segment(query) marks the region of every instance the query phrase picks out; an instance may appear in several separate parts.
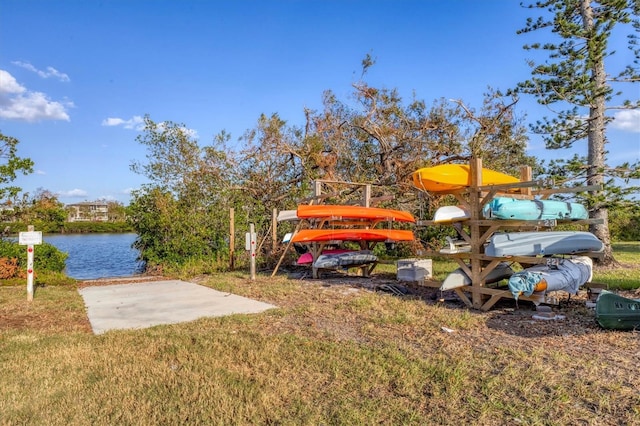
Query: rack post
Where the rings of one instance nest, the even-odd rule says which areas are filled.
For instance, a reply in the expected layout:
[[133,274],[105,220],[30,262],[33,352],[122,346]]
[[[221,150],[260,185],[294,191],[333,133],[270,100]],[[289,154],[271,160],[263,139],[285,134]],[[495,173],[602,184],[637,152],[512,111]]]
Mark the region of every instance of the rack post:
[[481,275],[481,265],[479,257],[482,249],[482,242],[479,237],[482,235],[478,221],[480,220],[482,207],[480,201],[480,197],[479,188],[482,184],[482,159],[478,158],[473,158],[470,163],[470,186],[469,190],[470,212],[471,261],[472,300],[473,308],[480,309],[483,303],[482,294],[479,287],[483,286]]

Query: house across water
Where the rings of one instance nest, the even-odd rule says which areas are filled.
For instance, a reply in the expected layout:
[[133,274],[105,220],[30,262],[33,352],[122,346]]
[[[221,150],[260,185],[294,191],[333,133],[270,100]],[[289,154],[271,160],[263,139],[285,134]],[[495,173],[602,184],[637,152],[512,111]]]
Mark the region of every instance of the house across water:
[[109,221],[109,214],[108,203],[104,201],[96,201],[92,202],[87,201],[74,204],[67,204],[65,207],[68,213],[68,222],[89,221]]

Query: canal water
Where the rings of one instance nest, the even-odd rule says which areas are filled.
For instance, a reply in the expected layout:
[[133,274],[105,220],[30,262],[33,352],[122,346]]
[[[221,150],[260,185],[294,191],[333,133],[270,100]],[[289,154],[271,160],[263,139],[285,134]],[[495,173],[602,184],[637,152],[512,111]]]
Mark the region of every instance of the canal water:
[[[64,234],[44,235],[42,240],[53,245],[60,250],[68,254],[65,273],[69,276],[76,279],[93,279],[109,277],[122,277],[131,276],[141,272],[143,266],[137,259],[139,252],[131,246],[136,238],[136,234],[130,233],[118,233],[100,234]],[[36,252],[36,264],[37,262],[37,250]]]

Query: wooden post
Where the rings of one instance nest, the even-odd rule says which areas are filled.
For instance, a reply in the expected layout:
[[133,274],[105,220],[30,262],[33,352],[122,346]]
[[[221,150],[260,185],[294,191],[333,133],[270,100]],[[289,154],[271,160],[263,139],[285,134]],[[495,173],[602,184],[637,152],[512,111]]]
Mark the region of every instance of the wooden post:
[[482,287],[481,272],[481,263],[479,258],[482,243],[480,239],[481,235],[481,231],[478,222],[481,218],[482,212],[482,207],[480,204],[480,194],[478,187],[482,185],[482,160],[479,158],[473,158],[470,163],[470,176],[471,184],[469,190],[470,218],[471,256],[472,304],[475,309],[480,309],[482,305],[482,294],[479,287]]
[[234,271],[235,265],[235,224],[234,226],[235,219],[234,208],[230,208],[230,229],[229,250],[230,254],[229,261],[230,262],[229,266],[230,270]]
[[293,232],[291,237],[287,243],[286,247],[281,255],[279,260],[274,269],[272,272],[271,277],[275,276],[285,256],[289,249],[292,244],[292,241],[293,237],[300,229],[302,222],[299,222],[296,226]]
[[27,232],[19,232],[19,245],[27,245],[27,301],[33,301],[34,289],[34,245],[42,244],[42,233],[34,231],[34,226],[30,225],[29,224]]
[[313,190],[313,194],[315,198],[313,201],[314,202],[322,193],[322,185],[321,181],[316,180],[312,183],[314,184]]
[[274,208],[272,212],[272,254],[276,252],[278,244],[277,231],[277,217],[278,213],[276,208]]
[[[532,170],[530,166],[521,166],[521,175],[520,180],[523,182],[528,182],[532,180]],[[530,196],[532,199],[532,188],[528,186],[524,188],[520,188],[521,193],[529,198]]]
[[367,183],[364,187],[363,194],[363,206],[366,207],[370,207],[371,193],[371,185]]

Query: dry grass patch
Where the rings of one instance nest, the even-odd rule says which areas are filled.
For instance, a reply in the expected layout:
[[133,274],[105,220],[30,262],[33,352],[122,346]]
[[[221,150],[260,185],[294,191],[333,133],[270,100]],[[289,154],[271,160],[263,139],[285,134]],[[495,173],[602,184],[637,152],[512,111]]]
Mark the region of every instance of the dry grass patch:
[[84,310],[83,300],[78,296],[76,285],[58,286],[36,286],[34,292],[34,302],[27,301],[26,286],[0,287],[0,332],[12,331],[35,332],[46,334],[68,332],[91,332],[91,328]]
[[337,276],[325,281],[262,276],[252,282],[242,274],[219,274],[197,279],[201,284],[274,304],[279,308],[255,315],[236,315],[133,331],[113,331],[97,336],[87,333],[82,299],[73,288],[44,288],[30,307],[22,304],[23,289],[0,288],[4,319],[30,311],[50,316],[46,322],[28,322],[28,326],[3,328],[0,343],[0,424],[375,424],[402,425],[447,424],[501,425],[508,424],[587,424],[591,425],[640,424],[640,378],[636,371],[640,360],[640,334],[599,330],[590,311],[578,309],[578,301],[565,301],[554,309],[568,317],[564,322],[532,321],[532,305],[500,303],[489,313],[472,312],[448,297],[446,303],[436,303],[427,293],[402,297],[373,291],[376,280],[389,280],[385,275],[371,279]]

